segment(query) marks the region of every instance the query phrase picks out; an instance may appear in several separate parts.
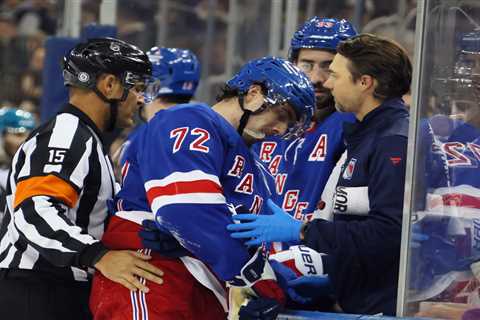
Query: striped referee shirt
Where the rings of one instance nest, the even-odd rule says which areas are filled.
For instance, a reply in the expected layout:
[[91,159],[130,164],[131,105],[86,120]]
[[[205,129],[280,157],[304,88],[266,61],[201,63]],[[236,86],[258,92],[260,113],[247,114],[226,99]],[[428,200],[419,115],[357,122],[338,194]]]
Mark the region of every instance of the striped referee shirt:
[[115,181],[111,163],[103,147],[100,131],[89,117],[77,108],[70,104],[53,119],[35,130],[19,149],[13,159],[7,185],[7,209],[0,230],[0,268],[25,269],[51,274],[56,278],[68,280],[87,281],[90,277],[94,261],[106,249],[99,241],[104,231],[107,215],[106,200],[113,197],[115,190]]

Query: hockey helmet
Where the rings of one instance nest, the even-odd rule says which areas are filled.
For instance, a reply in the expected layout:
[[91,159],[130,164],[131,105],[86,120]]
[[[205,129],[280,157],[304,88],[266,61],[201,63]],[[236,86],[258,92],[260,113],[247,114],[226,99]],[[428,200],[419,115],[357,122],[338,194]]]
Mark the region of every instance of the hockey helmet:
[[194,95],[200,80],[200,64],[195,54],[189,50],[173,48],[158,47],[154,47],[147,52],[148,57],[152,64],[152,78],[147,84],[145,95],[145,100],[147,103],[160,96],[173,95],[190,96]]
[[314,111],[315,101],[315,97],[314,90],[308,78],[300,69],[290,62],[281,58],[275,57],[263,57],[263,58],[251,60],[241,68],[239,72],[230,80],[226,83],[229,88],[238,90],[239,95],[243,95],[247,93],[251,85],[256,84],[260,84],[264,90],[266,103],[264,106],[286,103],[292,106],[295,111],[297,118],[297,122],[289,130],[285,136],[285,138],[299,135],[308,128]]
[[297,59],[299,50],[303,48],[314,49],[321,49],[335,51],[339,42],[347,39],[358,34],[352,24],[345,19],[339,20],[332,18],[322,18],[315,16],[306,22],[299,30],[295,32],[292,38],[288,57],[291,62]]
[[35,120],[33,115],[29,112],[20,109],[8,107],[0,108],[0,127],[2,132],[13,133],[22,133],[30,131],[35,128]]

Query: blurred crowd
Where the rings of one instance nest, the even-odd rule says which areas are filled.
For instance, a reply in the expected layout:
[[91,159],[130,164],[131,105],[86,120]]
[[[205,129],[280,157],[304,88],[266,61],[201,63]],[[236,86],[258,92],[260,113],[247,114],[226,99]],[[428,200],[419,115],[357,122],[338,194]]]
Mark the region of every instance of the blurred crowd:
[[[134,43],[142,49],[147,49],[157,44],[158,39],[163,38],[165,46],[187,48],[198,55],[201,60],[209,59],[208,65],[201,61],[205,69],[201,75],[220,75],[225,71],[227,27],[228,21],[228,1],[186,0],[168,2],[168,14],[161,14],[161,2],[150,0],[141,1],[119,0],[117,4],[117,14],[118,38]],[[15,106],[33,113],[39,119],[42,90],[42,72],[45,53],[44,42],[47,37],[57,34],[61,27],[65,1],[43,0],[0,0],[0,68],[0,106]],[[239,1],[240,11],[249,13],[239,17],[239,34],[248,35],[248,47],[243,36],[238,38],[235,67],[248,60],[265,54],[268,50],[268,32],[257,32],[269,30],[270,1]],[[299,21],[303,21],[311,15],[342,17],[353,20],[355,1],[350,0],[334,1],[321,0],[313,1],[299,1]],[[365,2],[362,24],[366,25],[372,20],[382,16],[394,16],[399,8],[383,1],[371,0]],[[98,23],[101,1],[82,0],[82,25]],[[213,40],[210,48],[204,48],[209,16],[209,11],[213,18]],[[413,29],[412,34],[399,41],[412,53]],[[407,10],[415,8],[416,0],[409,0]],[[167,19],[167,23],[161,24],[159,19]],[[393,28],[381,28],[388,33]],[[158,25],[167,26],[162,32]]]

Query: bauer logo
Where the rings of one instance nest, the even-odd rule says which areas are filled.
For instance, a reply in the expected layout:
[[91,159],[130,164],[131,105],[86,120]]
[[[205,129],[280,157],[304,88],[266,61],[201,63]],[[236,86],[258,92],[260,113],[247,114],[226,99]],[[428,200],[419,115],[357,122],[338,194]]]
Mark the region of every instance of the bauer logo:
[[342,177],[346,180],[351,180],[351,179],[353,175],[356,163],[357,160],[355,158],[351,158],[349,162],[344,171]]

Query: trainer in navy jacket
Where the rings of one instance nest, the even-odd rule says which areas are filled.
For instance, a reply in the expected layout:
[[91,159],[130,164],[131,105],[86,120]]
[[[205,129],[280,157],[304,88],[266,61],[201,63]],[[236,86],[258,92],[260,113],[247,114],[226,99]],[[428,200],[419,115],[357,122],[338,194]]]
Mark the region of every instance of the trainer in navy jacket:
[[305,244],[319,252],[329,254],[323,258],[325,272],[331,279],[335,293],[340,305],[345,312],[374,314],[378,313],[395,314],[400,244],[408,129],[408,113],[401,99],[392,99],[386,101],[379,107],[368,113],[362,121],[344,125],[344,131],[347,144],[347,158],[337,185],[334,210],[334,223],[320,219],[310,222],[305,231]]

